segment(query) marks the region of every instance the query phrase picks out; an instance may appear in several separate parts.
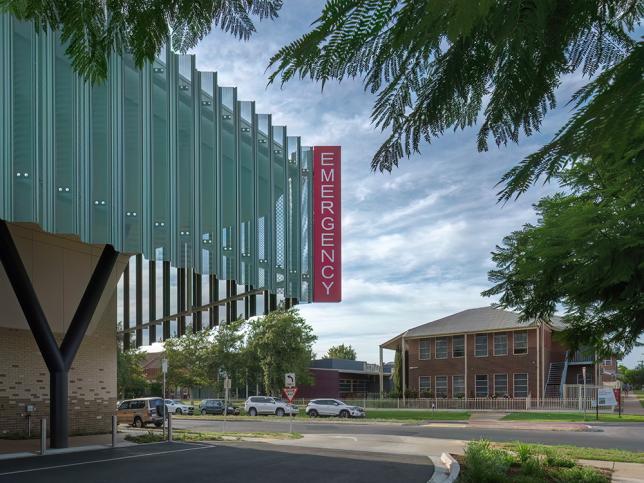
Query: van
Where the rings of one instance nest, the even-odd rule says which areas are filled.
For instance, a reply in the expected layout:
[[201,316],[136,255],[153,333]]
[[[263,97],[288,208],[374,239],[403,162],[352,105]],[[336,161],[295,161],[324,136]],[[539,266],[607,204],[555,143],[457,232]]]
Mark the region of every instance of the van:
[[162,426],[164,413],[163,402],[163,398],[155,397],[142,398],[123,400],[118,407],[117,412],[117,419],[118,423],[130,424],[138,428],[141,428],[148,424],[153,424],[157,427]]

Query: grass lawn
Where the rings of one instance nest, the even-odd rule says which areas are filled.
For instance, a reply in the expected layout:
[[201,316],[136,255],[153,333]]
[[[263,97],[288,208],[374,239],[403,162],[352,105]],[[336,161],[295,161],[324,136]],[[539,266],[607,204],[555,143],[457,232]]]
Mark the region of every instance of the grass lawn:
[[516,452],[520,446],[529,446],[533,453],[542,454],[554,453],[559,456],[566,457],[577,460],[578,459],[635,463],[644,464],[644,452],[634,452],[623,450],[579,447],[566,445],[553,445],[555,446],[536,444],[531,444],[516,442],[508,443],[493,443],[493,446]]
[[468,420],[470,416],[470,412],[460,411],[435,411],[433,414],[431,410],[408,410],[386,409],[366,409],[367,419],[388,420]]
[[635,396],[637,397],[642,407],[644,407],[644,391],[640,391],[634,391]]
[[[242,440],[247,438],[258,439],[299,439],[303,436],[299,433],[258,432],[202,432],[182,431],[174,430],[173,435],[173,441],[219,441]],[[157,431],[148,431],[147,433],[139,434],[129,434],[125,436],[125,440],[137,443],[151,443],[163,441],[163,436],[161,432]]]
[[[563,413],[553,412],[549,413],[545,412],[521,412],[511,413],[502,418],[503,420],[516,421],[567,422],[592,422],[596,421],[596,416],[594,412],[588,411],[584,417],[584,413]],[[605,414],[599,413],[599,422],[644,422],[644,415],[624,415],[620,418],[618,414]]]

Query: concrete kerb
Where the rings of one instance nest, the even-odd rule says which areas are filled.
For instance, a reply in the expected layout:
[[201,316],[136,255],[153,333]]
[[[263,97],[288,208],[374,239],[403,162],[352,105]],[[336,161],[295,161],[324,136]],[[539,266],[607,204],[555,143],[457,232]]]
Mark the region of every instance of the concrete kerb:
[[441,456],[429,456],[434,466],[434,473],[428,483],[453,483],[458,478],[460,471],[460,465],[449,453],[443,452]]

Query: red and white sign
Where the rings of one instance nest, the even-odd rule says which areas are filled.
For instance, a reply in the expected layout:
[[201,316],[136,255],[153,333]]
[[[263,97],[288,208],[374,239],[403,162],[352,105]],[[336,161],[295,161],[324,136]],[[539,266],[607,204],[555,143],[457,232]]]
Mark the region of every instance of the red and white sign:
[[313,302],[341,302],[341,150],[340,146],[314,146],[313,151],[313,254],[314,258],[313,267]]
[[294,388],[284,388],[283,391],[287,398],[289,403],[291,403],[296,394],[298,390],[299,389],[292,387]]

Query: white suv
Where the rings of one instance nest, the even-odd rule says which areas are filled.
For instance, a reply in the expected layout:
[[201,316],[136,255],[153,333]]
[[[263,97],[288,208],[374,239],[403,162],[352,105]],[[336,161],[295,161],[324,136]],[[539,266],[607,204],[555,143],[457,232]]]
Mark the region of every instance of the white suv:
[[165,405],[168,411],[168,412],[179,415],[184,414],[192,415],[194,412],[194,406],[184,404],[177,400],[165,399]]
[[306,414],[311,417],[324,416],[334,416],[343,418],[354,417],[365,417],[366,415],[364,408],[357,406],[350,406],[339,400],[331,399],[317,399],[309,402],[305,410]]
[[256,416],[260,414],[273,414],[279,416],[283,416],[292,414],[297,416],[298,410],[297,406],[285,402],[277,398],[262,396],[252,396],[247,399],[244,404],[244,408],[247,414],[251,416]]

